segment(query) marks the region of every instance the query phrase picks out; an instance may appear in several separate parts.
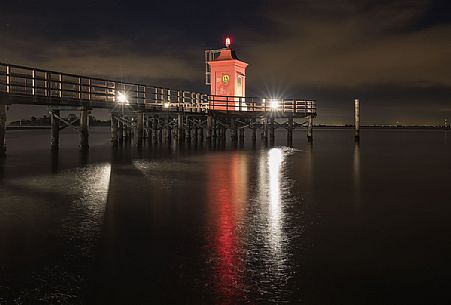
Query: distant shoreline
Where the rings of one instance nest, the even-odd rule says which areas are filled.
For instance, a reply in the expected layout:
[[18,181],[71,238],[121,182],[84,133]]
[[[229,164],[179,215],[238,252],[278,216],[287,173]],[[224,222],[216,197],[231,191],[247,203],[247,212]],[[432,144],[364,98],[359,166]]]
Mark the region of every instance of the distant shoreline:
[[[51,126],[22,126],[12,125],[8,125],[7,127],[6,125],[6,130],[50,130],[51,128]],[[109,128],[111,126],[101,125],[92,125],[89,127],[107,127]]]
[[[361,126],[360,129],[372,129],[395,130],[451,130],[450,127],[446,128],[442,126]],[[51,129],[51,126],[22,126],[8,125],[5,130],[46,130]],[[316,125],[313,129],[322,129],[353,130],[355,126],[346,126],[324,125]],[[110,126],[106,125],[91,125],[91,127],[104,127],[106,128]]]
[[48,126],[6,126],[6,130],[34,130],[49,129],[52,127]]
[[[439,126],[373,126],[369,125],[371,126],[360,126],[360,129],[377,129],[392,130],[413,129],[437,130],[450,130],[450,128],[449,127]],[[344,126],[324,125],[317,125],[313,127],[316,129],[347,129],[354,130],[354,126]]]

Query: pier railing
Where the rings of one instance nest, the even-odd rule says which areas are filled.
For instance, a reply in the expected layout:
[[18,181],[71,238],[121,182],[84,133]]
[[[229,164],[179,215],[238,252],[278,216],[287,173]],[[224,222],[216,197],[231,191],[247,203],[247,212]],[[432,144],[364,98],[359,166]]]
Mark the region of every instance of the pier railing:
[[314,114],[316,113],[316,102],[313,100],[287,99],[268,99],[256,97],[220,96],[208,96],[208,104],[207,108],[212,111],[233,112],[258,112],[262,113],[271,112]]
[[62,101],[72,105],[89,104],[99,107],[112,108],[120,104],[133,108],[147,109],[151,111],[209,112],[213,111],[229,113],[244,113],[248,112],[261,113],[275,112],[310,115],[316,113],[316,104],[314,100],[292,99],[285,99],[277,100],[252,97],[214,96],[201,93],[186,91],[135,83],[110,80],[106,79],[58,72],[23,66],[0,63],[0,93],[14,98],[17,103],[43,105],[55,105]]

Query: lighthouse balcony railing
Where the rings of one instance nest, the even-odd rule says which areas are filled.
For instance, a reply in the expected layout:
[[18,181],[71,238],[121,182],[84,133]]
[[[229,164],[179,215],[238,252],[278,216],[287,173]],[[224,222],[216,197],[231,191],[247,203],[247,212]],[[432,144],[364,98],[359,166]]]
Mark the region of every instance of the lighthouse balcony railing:
[[255,97],[220,96],[208,96],[208,104],[207,108],[209,111],[236,112],[248,112],[271,113],[279,112],[283,113],[302,114],[308,115],[312,114],[316,114],[316,101],[303,99],[280,99],[282,100],[267,99]]

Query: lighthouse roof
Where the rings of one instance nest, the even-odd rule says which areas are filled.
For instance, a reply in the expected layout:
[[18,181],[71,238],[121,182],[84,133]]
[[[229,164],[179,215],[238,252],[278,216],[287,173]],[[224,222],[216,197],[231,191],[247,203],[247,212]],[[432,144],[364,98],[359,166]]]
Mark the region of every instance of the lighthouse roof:
[[229,48],[227,48],[221,50],[220,55],[213,61],[218,61],[235,60],[239,60],[239,59],[236,54],[235,51]]

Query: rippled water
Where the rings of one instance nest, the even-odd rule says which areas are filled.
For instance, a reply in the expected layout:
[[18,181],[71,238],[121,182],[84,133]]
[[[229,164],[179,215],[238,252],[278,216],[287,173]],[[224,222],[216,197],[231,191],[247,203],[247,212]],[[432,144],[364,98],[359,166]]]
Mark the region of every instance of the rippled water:
[[446,304],[446,295],[451,287],[450,273],[451,159],[450,133],[442,131],[407,131],[363,130],[361,145],[354,145],[352,132],[344,130],[317,130],[313,144],[306,143],[304,132],[295,133],[294,148],[284,146],[285,135],[280,133],[273,147],[245,145],[241,148],[209,148],[205,144],[180,147],[146,145],[140,151],[133,144],[115,149],[108,143],[108,129],[93,129],[89,154],[79,153],[77,135],[69,132],[63,133],[60,153],[55,155],[48,151],[48,135],[46,131],[13,131],[8,133],[8,157],[0,162],[0,304],[343,304]]

